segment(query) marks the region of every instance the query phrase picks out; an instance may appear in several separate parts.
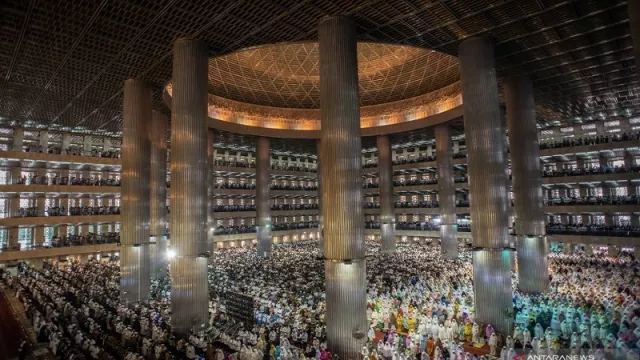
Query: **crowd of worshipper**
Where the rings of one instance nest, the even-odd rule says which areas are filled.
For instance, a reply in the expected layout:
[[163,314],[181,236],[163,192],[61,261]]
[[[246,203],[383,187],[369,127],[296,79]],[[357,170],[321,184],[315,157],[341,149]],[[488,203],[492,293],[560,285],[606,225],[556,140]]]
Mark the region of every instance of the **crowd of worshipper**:
[[[217,250],[209,270],[210,298],[210,319],[207,333],[192,333],[188,339],[177,339],[170,331],[170,281],[166,278],[153,280],[151,301],[124,305],[119,298],[119,270],[117,261],[73,263],[62,269],[46,264],[41,271],[21,266],[17,279],[2,273],[3,281],[15,289],[41,341],[47,342],[58,358],[83,357],[97,359],[236,359],[240,360],[279,359],[289,360],[338,358],[326,351],[324,262],[317,242],[300,242],[275,246],[268,258],[260,258],[251,247]],[[475,322],[471,252],[463,248],[458,259],[450,260],[441,257],[439,246],[402,242],[395,254],[381,254],[376,243],[367,243],[367,321],[366,342],[361,351],[361,357],[368,360],[389,359],[479,359],[491,357],[510,360],[523,351],[539,355],[570,354],[593,355],[595,359],[613,358],[638,359],[640,352],[640,262],[631,256],[612,257],[584,253],[550,254],[550,291],[544,294],[526,294],[514,291],[514,329],[512,334],[499,334],[489,325]],[[238,324],[226,310],[230,305],[224,301],[233,293],[253,298],[253,324]],[[514,272],[513,281],[517,289],[517,277]]]
[[555,140],[540,142],[540,149],[559,148],[570,147],[575,146],[590,145],[606,143],[625,141],[640,140],[640,132],[635,132],[629,133],[625,132],[621,134],[604,135],[581,137],[574,137],[570,138],[566,137],[560,140]]
[[95,157],[110,158],[120,158],[122,153],[118,150],[103,150],[93,149],[89,151],[84,150],[82,147],[72,146],[65,148],[53,145],[46,146],[30,144],[28,144],[14,150],[20,151],[42,153],[57,154]]
[[121,179],[110,179],[94,176],[96,177],[85,177],[65,176],[65,177],[54,175],[56,176],[42,176],[35,174],[29,174],[28,176],[24,175],[15,179],[13,183],[23,185],[66,185],[89,186],[121,186]]

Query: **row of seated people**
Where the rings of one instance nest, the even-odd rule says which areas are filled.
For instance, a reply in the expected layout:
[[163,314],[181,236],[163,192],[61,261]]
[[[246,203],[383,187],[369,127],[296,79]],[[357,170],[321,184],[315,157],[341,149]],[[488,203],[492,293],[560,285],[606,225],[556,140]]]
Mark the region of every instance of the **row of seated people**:
[[313,185],[314,186],[294,185],[272,184],[270,187],[271,190],[288,190],[309,191],[316,191],[318,190],[317,186]]
[[47,207],[43,212],[37,207],[21,207],[17,214],[12,214],[12,217],[32,217],[55,216],[73,216],[96,215],[116,215],[120,214],[120,206],[79,206],[69,207],[68,212],[66,207],[62,206],[56,206],[52,207]]
[[561,140],[555,140],[543,142],[540,143],[540,149],[561,148],[586,145],[625,141],[638,140],[640,139],[640,132],[626,133],[611,135],[588,136],[584,137],[565,138]]
[[[408,230],[431,231],[440,231],[440,225],[428,222],[396,222],[395,227],[396,230]],[[365,229],[380,229],[381,225],[380,221],[365,221]],[[468,224],[458,224],[458,232],[470,232],[472,227]]]
[[313,173],[317,172],[317,168],[309,166],[300,165],[288,164],[271,164],[271,170],[293,171],[300,172],[313,172]]
[[[640,237],[640,228],[628,225],[624,226],[587,225],[576,224],[547,224],[546,229],[547,235],[576,235],[599,236],[624,237]],[[396,230],[408,230],[435,231],[440,229],[439,225],[426,222],[396,222]],[[365,229],[379,229],[382,224],[378,221],[365,221]],[[458,232],[471,232],[471,224],[458,224]]]
[[14,184],[27,185],[71,185],[94,186],[121,186],[121,179],[106,179],[95,177],[74,177],[76,176],[66,177],[54,176],[54,177],[34,175],[18,177],[14,183]]
[[572,176],[593,175],[615,173],[621,173],[640,172],[640,166],[617,166],[613,167],[609,166],[597,167],[591,167],[571,169],[551,170],[546,170],[542,172],[542,177],[557,177]]
[[[398,180],[393,180],[393,187],[407,186],[428,185],[434,185],[438,183],[437,177],[432,179],[424,179],[404,180],[406,181]],[[454,178],[454,183],[464,183],[468,182],[468,176],[459,176]],[[363,184],[363,188],[367,189],[374,188],[379,188],[379,183],[375,182],[370,182],[372,183],[367,183]]]
[[[318,209],[318,204],[272,204],[269,208],[273,211],[298,210],[309,210]],[[233,212],[252,211],[256,211],[256,205],[250,204],[245,205],[216,205],[214,208],[214,212]]]
[[120,158],[122,153],[118,150],[101,150],[93,149],[90,151],[85,151],[82,147],[72,146],[67,148],[63,148],[58,146],[52,146],[44,147],[40,145],[33,145],[29,144],[24,147],[24,151],[27,152],[45,153],[54,154],[70,155],[83,156],[99,157],[104,158]]
[[599,196],[577,197],[564,197],[548,199],[544,199],[544,205],[547,206],[579,205],[640,205],[640,197],[635,195],[633,196]]
[[548,224],[546,228],[547,234],[570,235],[604,236],[619,237],[640,237],[640,228],[628,225],[624,226],[589,225],[575,224]]
[[256,165],[255,161],[247,162],[249,161],[237,160],[229,160],[217,159],[213,162],[215,166],[224,167],[248,168],[254,168],[257,166]]
[[86,235],[70,235],[61,237],[57,236],[52,237],[50,242],[50,246],[53,247],[79,246],[84,245],[107,244],[120,243],[120,232],[108,232],[100,234],[90,233]]
[[88,245],[120,243],[120,236],[119,232],[108,232],[100,234],[90,233],[86,235],[69,235],[61,237],[57,236],[57,235],[50,238],[48,242],[44,239],[34,239],[36,243],[26,247],[22,247],[20,242],[10,247],[4,247],[0,248],[0,251],[5,251],[12,250],[10,251],[30,250],[39,248],[62,247]]
[[[191,359],[231,359],[238,358],[237,352],[241,350],[240,345],[231,347],[220,344],[219,331],[211,335],[217,342],[209,344],[203,331],[184,338],[172,333],[166,303],[155,301],[132,304],[120,301],[118,260],[113,256],[107,264],[91,260],[88,264],[71,263],[64,271],[44,262],[42,270],[35,270],[19,264],[17,279],[0,270],[0,278],[7,285],[16,289],[16,297],[23,304],[27,318],[31,321],[39,343],[46,343],[57,359],[135,360],[168,359],[180,360]],[[242,358],[247,359],[243,347]],[[152,285],[152,291],[158,288]]]
[[[254,233],[258,230],[256,225],[229,225],[227,226],[217,226],[214,231],[214,235],[222,235],[237,234]],[[319,227],[319,222],[315,221],[304,221],[306,222],[286,223],[278,223],[272,224],[271,229],[273,231],[280,231],[300,229],[310,229]]]

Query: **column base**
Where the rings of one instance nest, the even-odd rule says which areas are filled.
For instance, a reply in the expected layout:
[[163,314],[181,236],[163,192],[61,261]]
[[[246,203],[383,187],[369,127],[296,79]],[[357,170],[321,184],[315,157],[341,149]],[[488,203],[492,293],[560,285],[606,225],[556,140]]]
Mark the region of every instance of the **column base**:
[[149,299],[150,289],[150,270],[151,266],[150,259],[150,243],[145,244],[125,245],[121,245],[120,250],[120,267],[121,277],[120,282],[121,286],[120,293],[122,302],[128,305],[132,305],[139,301],[145,301]]
[[330,352],[338,355],[342,359],[355,359],[359,358],[362,347],[367,340],[366,336],[368,329],[366,314],[366,259],[359,259],[348,263],[339,261],[325,260],[326,304],[326,317],[327,347]]
[[167,276],[167,267],[168,261],[167,248],[167,238],[165,234],[161,236],[151,236],[150,240],[152,244],[150,248],[151,268],[151,277],[158,279]]
[[473,273],[476,315],[477,322],[484,325],[491,324],[495,330],[505,336],[512,333],[514,318],[512,285],[511,278],[513,250],[506,248],[499,249],[483,248],[476,248],[473,253]]
[[172,312],[171,321],[171,326],[173,333],[183,336],[188,337],[190,330],[199,331],[204,329],[209,320],[208,311],[209,298],[207,272],[208,258],[203,256],[183,256],[174,258],[170,261],[171,291],[171,308]]
[[381,237],[380,241],[381,245],[380,250],[383,253],[396,253],[396,242],[395,229],[395,225],[391,223],[383,223],[380,228],[381,230]]
[[527,293],[542,293],[548,291],[549,287],[548,261],[547,257],[548,249],[548,242],[546,236],[536,237],[518,236],[516,240],[517,244],[518,276],[518,287],[520,291]]
[[440,227],[441,251],[442,255],[445,259],[456,259],[459,254],[459,247],[457,235],[457,224],[441,224]]
[[257,234],[257,256],[265,258],[270,256],[273,240],[272,235],[270,229],[263,227],[258,227]]

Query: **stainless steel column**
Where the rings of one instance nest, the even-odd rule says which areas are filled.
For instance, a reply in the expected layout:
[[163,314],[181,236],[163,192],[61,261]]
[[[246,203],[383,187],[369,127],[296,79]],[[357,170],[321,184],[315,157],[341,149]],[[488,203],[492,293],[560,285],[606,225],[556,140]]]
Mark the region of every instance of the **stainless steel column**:
[[208,320],[207,256],[203,253],[206,247],[207,217],[206,209],[207,203],[207,152],[206,147],[207,117],[208,50],[205,43],[197,40],[179,39],[174,43],[173,54],[173,91],[172,96],[170,197],[171,213],[170,211],[171,249],[175,256],[170,262],[171,290],[171,324],[173,332],[185,336],[192,329],[200,330]]
[[461,43],[459,53],[464,109],[464,124],[466,140],[471,206],[472,235],[474,250],[473,258],[476,317],[478,322],[484,324],[492,324],[497,331],[505,335],[510,333],[513,325],[513,308],[511,282],[511,264],[513,255],[509,245],[508,218],[510,203],[508,196],[508,178],[506,174],[507,161],[504,135],[505,131],[500,112],[495,66],[494,47],[490,39],[484,38],[470,38]]
[[328,349],[342,359],[356,359],[365,341],[365,332],[367,328],[365,281],[366,268],[364,236],[363,198],[361,184],[361,145],[357,58],[357,48],[354,23],[349,17],[329,17],[319,24],[319,37],[321,140],[320,160],[322,164],[322,211],[324,219],[324,243],[326,280],[326,320]]
[[386,253],[393,253],[396,249],[395,226],[395,220],[393,174],[391,143],[387,135],[377,136],[377,147],[379,178],[380,209],[381,237],[381,252]]
[[438,195],[440,218],[440,225],[441,245],[442,255],[446,258],[452,259],[457,258],[458,254],[457,224],[456,203],[454,174],[453,163],[453,155],[450,129],[448,125],[444,124],[435,127],[436,151],[436,156],[438,180]]
[[148,132],[152,115],[152,89],[141,80],[130,79],[125,81],[124,90],[122,155],[121,193],[121,247],[120,251],[121,291],[121,298],[123,302],[134,302],[148,299],[150,286],[150,255],[149,251],[150,219],[150,140]]
[[207,250],[210,254],[209,260],[210,264],[213,260],[214,244],[214,232],[215,222],[213,209],[215,205],[214,193],[215,183],[214,185],[213,167],[215,163],[214,154],[214,130],[209,127],[207,134],[207,201]]
[[526,77],[514,77],[507,80],[505,88],[505,95],[508,127],[515,208],[515,227],[518,268],[519,289],[524,292],[538,293],[547,291],[549,286],[547,254],[548,250],[543,209],[543,199],[541,171],[537,133],[533,85],[530,79]]
[[319,247],[322,254],[324,254],[324,217],[322,211],[322,185],[321,166],[322,166],[320,157],[321,149],[321,139],[318,139],[316,143],[317,147],[317,164],[318,184],[317,188],[318,198],[319,222],[319,237],[318,235],[319,243]]
[[167,138],[168,122],[166,117],[161,113],[157,111],[153,111],[152,116],[152,125],[149,132],[151,143],[151,153],[150,157],[151,169],[150,181],[151,187],[150,214],[150,233],[151,241],[156,243],[152,247],[153,277],[158,278],[166,276],[167,270],[167,227],[168,223],[166,202],[167,198]]
[[272,241],[271,229],[270,188],[271,181],[270,176],[270,139],[265,137],[260,137],[257,139],[256,152],[256,214],[257,236],[257,250],[258,256],[265,257],[269,256],[271,251]]

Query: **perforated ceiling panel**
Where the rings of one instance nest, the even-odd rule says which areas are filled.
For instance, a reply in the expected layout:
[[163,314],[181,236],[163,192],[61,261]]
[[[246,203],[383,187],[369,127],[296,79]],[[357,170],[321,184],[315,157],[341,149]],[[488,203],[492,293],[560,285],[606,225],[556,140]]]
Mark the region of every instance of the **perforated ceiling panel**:
[[[269,0],[93,0],[5,0],[0,3],[0,116],[49,129],[71,129],[117,135],[121,129],[122,86],[125,79],[135,77],[146,79],[155,89],[155,107],[167,111],[161,100],[161,89],[171,77],[171,45],[176,38],[187,36],[204,39],[209,45],[211,56],[227,54],[246,47],[275,43],[317,40],[317,23],[326,15],[351,14],[356,20],[359,39],[363,41],[418,46],[456,56],[460,40],[470,36],[491,36],[495,41],[500,76],[525,72],[534,77],[540,122],[558,121],[569,122],[623,115],[640,112],[640,99],[625,0]],[[283,101],[288,105],[303,107],[316,106],[317,100],[311,96],[301,101]],[[367,101],[377,102],[395,97],[385,94]]]

